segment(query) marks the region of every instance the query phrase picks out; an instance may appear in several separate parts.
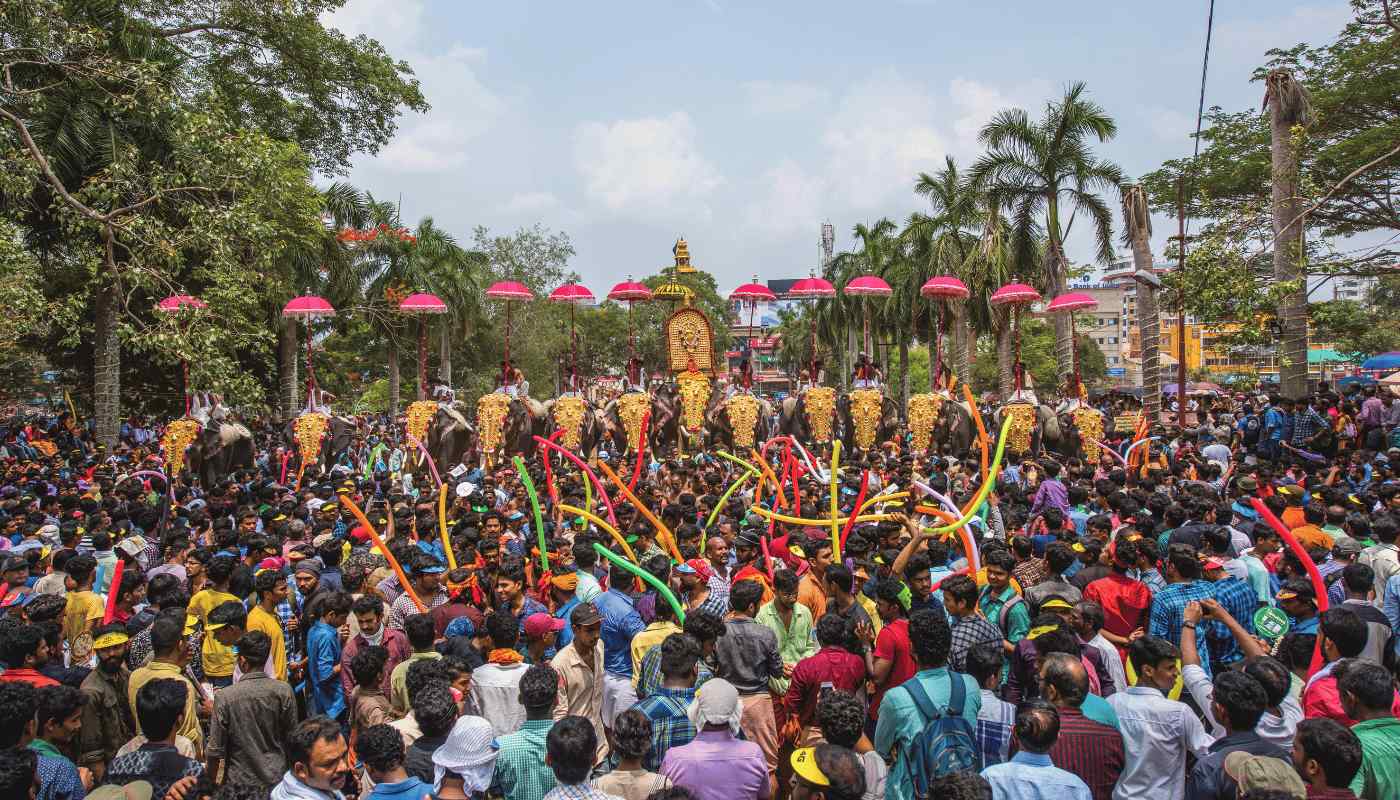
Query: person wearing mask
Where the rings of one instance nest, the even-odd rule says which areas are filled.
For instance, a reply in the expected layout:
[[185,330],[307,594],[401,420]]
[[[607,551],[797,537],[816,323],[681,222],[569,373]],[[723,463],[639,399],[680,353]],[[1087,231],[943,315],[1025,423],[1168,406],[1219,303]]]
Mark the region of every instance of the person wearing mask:
[[1125,766],[1114,792],[1114,800],[1134,800],[1151,797],[1155,800],[1185,800],[1185,768],[1188,752],[1200,759],[1206,755],[1212,740],[1190,707],[1165,696],[1178,679],[1181,651],[1169,641],[1149,635],[1134,640],[1128,647],[1129,662],[1137,676],[1137,684],[1114,694],[1108,701],[1118,719],[1125,747]]
[[738,689],[723,678],[713,678],[697,692],[688,714],[698,733],[689,744],[668,748],[658,772],[678,786],[688,789],[696,800],[758,800],[772,796],[774,791],[767,762],[759,745],[738,738],[742,711]]
[[1400,722],[1394,711],[1394,691],[1387,671],[1379,665],[1363,661],[1350,662],[1338,683],[1342,704],[1347,716],[1358,721],[1350,729],[1360,742],[1362,751],[1362,765],[1348,787],[1362,800],[1383,800],[1400,796]]
[[1117,729],[1086,717],[1080,709],[1089,692],[1088,674],[1082,662],[1068,654],[1050,653],[1042,659],[1039,670],[1042,697],[1055,708],[1059,716],[1060,734],[1049,753],[1052,763],[1057,767],[1080,777],[1090,789],[1093,800],[1111,800],[1114,789],[1125,765],[1123,738]]
[[1022,705],[1016,716],[1015,735],[1020,748],[1007,762],[984,768],[981,775],[992,786],[992,795],[999,800],[1039,800],[1052,797],[1070,800],[1092,800],[1093,796],[1087,784],[1078,776],[1055,766],[1050,754],[1060,736],[1060,719],[1055,707],[1044,701],[1036,700]]
[[208,739],[206,773],[217,777],[221,763],[225,765],[225,782],[249,783],[269,789],[278,783],[286,767],[283,743],[296,725],[297,715],[296,701],[290,685],[272,678],[263,670],[273,645],[267,635],[259,631],[249,631],[236,641],[238,665],[241,676],[234,685],[215,694]]
[[348,759],[348,747],[339,723],[327,716],[314,716],[297,725],[286,739],[286,757],[291,766],[270,793],[270,800],[342,800],[340,789],[352,769]]

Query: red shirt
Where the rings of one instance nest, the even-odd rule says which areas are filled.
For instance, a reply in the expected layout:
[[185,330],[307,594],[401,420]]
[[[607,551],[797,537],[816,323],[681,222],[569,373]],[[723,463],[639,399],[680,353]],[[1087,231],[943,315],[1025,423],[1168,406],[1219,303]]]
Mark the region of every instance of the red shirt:
[[33,669],[25,668],[8,668],[0,676],[0,682],[28,682],[36,688],[41,688],[60,685],[58,681],[45,675]]
[[796,716],[804,727],[814,724],[815,707],[822,688],[827,686],[849,692],[854,693],[864,684],[866,673],[864,659],[840,647],[830,646],[823,648],[813,655],[801,660],[795,665],[788,690],[782,701],[783,708],[788,716]]
[[1101,606],[1104,616],[1104,629],[1120,637],[1127,637],[1137,628],[1144,627],[1152,599],[1152,592],[1143,582],[1132,579],[1120,573],[1115,572],[1088,583],[1083,593],[1083,598],[1097,603]]
[[874,658],[892,661],[892,668],[885,682],[877,688],[869,706],[871,719],[875,719],[884,693],[890,688],[898,686],[913,677],[918,671],[912,655],[912,644],[909,633],[909,624],[907,618],[899,618],[883,627],[877,636],[873,652]]

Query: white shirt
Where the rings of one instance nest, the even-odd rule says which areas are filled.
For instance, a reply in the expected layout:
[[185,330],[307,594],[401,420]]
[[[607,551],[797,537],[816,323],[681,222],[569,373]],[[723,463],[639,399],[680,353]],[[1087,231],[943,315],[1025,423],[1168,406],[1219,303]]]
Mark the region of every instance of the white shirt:
[[1125,750],[1125,767],[1113,792],[1114,800],[1182,800],[1185,796],[1185,763],[1188,750],[1199,758],[1205,756],[1212,741],[1199,720],[1185,704],[1165,698],[1158,690],[1134,685],[1107,698],[1118,717]]
[[530,665],[521,662],[509,665],[487,663],[473,671],[471,690],[475,697],[482,716],[491,722],[494,737],[498,737],[520,730],[525,720],[525,708],[519,701],[519,682]]
[[[1281,716],[1266,710],[1256,726],[1255,732],[1262,738],[1286,751],[1291,751],[1294,737],[1298,723],[1305,717],[1297,696],[1289,691],[1279,705]],[[1199,665],[1184,665],[1182,673],[1184,685],[1204,712],[1209,728],[1209,734],[1214,740],[1226,736],[1226,731],[1213,716],[1211,709],[1212,682]]]
[[1104,637],[1101,631],[1086,643],[1098,650],[1103,660],[1106,664],[1117,691],[1120,691],[1129,686],[1122,659],[1116,647]]

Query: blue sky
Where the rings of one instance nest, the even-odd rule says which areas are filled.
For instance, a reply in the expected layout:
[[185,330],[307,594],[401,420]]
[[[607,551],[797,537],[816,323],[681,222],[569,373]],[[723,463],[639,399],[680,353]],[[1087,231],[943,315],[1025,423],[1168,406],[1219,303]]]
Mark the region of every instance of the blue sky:
[[[1119,123],[1119,135],[1099,150],[1134,177],[1191,151],[1207,0],[1171,2],[905,0],[901,2],[535,2],[484,3],[446,0],[352,0],[329,20],[347,33],[372,35],[417,72],[433,109],[403,118],[397,139],[376,156],[358,158],[348,179],[384,199],[401,195],[407,221],[428,214],[466,243],[477,224],[501,233],[536,223],[570,234],[578,253],[571,265],[599,296],[628,274],[648,275],[668,263],[674,237],[687,236],[695,264],[715,275],[722,290],[749,279],[800,276],[816,263],[820,223],[835,224],[838,250],[850,246],[852,226],[887,216],[900,221],[923,206],[911,190],[916,173],[938,169],[946,153],[967,166],[978,155],[977,131],[997,110],[1018,105],[1035,114],[1069,82],[1080,80]],[[1218,4],[1206,105],[1257,109],[1263,88],[1248,79],[1268,48],[1329,41],[1351,16],[1345,1],[1229,0]],[[1076,230],[1068,249],[1077,262],[1090,259],[1092,244]],[[1175,224],[1158,219],[1156,253]]]

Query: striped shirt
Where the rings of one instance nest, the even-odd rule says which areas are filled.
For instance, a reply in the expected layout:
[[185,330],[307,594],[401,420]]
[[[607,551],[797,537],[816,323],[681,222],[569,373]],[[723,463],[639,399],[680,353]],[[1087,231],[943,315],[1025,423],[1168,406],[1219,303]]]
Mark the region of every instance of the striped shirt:
[[1111,800],[1114,788],[1125,765],[1125,753],[1121,733],[1111,727],[1089,719],[1078,708],[1058,707],[1060,726],[1058,738],[1049,753],[1055,766],[1078,775],[1089,787],[1094,800]]
[[491,743],[497,754],[492,785],[510,800],[541,800],[558,784],[551,768],[545,764],[546,738],[554,723],[552,719],[539,720],[527,720],[518,731],[497,738]]

